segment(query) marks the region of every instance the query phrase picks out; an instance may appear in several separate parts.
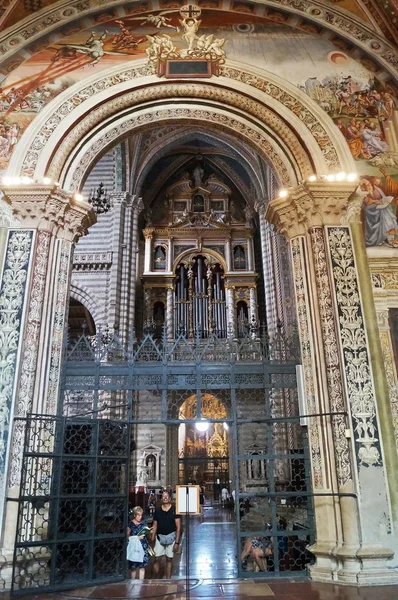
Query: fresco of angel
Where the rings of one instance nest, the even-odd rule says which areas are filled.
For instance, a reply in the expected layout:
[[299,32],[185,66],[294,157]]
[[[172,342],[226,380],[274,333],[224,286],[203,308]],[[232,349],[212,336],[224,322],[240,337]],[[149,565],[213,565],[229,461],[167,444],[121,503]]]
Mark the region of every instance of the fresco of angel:
[[[147,15],[140,25],[141,26],[149,24],[154,26],[159,29],[162,27],[165,27],[173,29],[179,32],[179,28],[175,26],[170,23],[171,19],[170,17],[166,17],[163,15],[176,12],[177,9],[161,11],[158,15],[151,14]],[[141,17],[127,17],[133,20],[137,19],[141,19],[144,17],[140,16]]]

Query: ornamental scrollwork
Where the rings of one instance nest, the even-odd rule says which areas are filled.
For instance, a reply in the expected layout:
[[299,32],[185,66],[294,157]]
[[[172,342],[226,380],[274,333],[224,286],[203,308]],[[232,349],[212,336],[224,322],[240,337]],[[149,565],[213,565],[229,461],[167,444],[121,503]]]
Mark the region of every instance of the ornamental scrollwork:
[[[303,253],[302,244],[304,243],[302,238],[297,237],[291,241],[292,257],[297,308],[299,333],[300,340],[306,397],[306,404],[307,414],[315,414],[318,412],[316,404],[314,382],[312,348],[309,326],[310,318],[308,312],[308,296],[305,284],[303,261]],[[318,489],[324,487],[324,482],[320,442],[319,422],[317,418],[311,418],[309,424],[309,436],[314,489]]]
[[12,402],[18,352],[21,330],[21,320],[25,296],[26,286],[33,235],[33,231],[25,231],[11,230],[9,234],[0,293],[0,358],[1,362],[0,379],[0,493],[4,494],[5,476],[5,467],[7,444],[9,436],[10,414]]
[[398,452],[398,393],[396,381],[397,376],[395,370],[394,361],[389,331],[382,331],[380,335],[382,351],[383,355],[388,387],[393,426],[397,450]]
[[327,384],[332,413],[332,423],[336,461],[336,467],[339,486],[343,487],[352,477],[350,446],[345,434],[346,428],[346,419],[342,413],[346,410],[343,392],[337,339],[335,329],[335,321],[332,302],[332,294],[327,270],[326,249],[323,228],[315,228],[310,231],[314,258],[314,263],[317,285],[323,342],[326,370]]
[[[32,411],[32,405],[42,318],[42,313],[48,268],[48,262],[51,234],[46,231],[38,231],[37,240],[34,256],[33,276],[26,327],[24,337],[24,343],[20,371],[19,384],[14,412],[16,416],[24,417],[28,411]],[[8,485],[11,487],[19,484],[25,428],[23,422],[15,421],[13,428],[13,443],[10,464]]]
[[51,338],[51,357],[46,408],[46,413],[55,415],[57,403],[60,373],[64,332],[68,298],[69,278],[69,274],[71,266],[71,245],[69,241],[65,240],[59,240],[60,250],[58,269],[58,274],[56,284],[56,298],[54,312],[54,317]]
[[347,389],[355,435],[355,444],[357,459],[361,466],[382,466],[382,461],[376,412],[375,395],[372,382],[370,359],[368,350],[357,275],[350,233],[347,227],[327,228],[328,239],[332,263],[332,271],[339,315],[338,324],[343,353],[343,357]]

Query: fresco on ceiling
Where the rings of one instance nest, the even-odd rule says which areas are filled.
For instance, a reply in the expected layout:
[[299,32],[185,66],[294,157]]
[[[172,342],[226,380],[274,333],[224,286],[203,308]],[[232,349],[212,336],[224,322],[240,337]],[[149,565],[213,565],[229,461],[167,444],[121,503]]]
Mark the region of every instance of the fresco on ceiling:
[[[109,19],[109,15],[96,15],[97,24],[88,30],[77,27],[59,42],[41,50],[14,70],[0,83],[1,91],[0,99],[1,137],[8,138],[11,126],[20,135],[43,107],[56,96],[78,81],[110,67],[150,56],[159,37],[169,41],[170,47],[184,47],[187,43],[187,32],[178,8],[172,7],[156,13],[131,14],[122,18]],[[200,32],[193,32],[198,35],[198,43],[214,45],[221,40],[228,59],[273,72],[290,82],[294,73],[296,86],[302,83],[305,77],[315,77],[322,73],[332,78],[346,76],[353,70],[355,76],[365,80],[369,77],[365,69],[354,61],[347,65],[337,64],[327,58],[334,48],[330,42],[305,31],[299,31],[286,25],[289,16],[275,11],[263,18],[249,14],[250,5],[234,2],[234,12],[201,9]],[[3,140],[0,158],[2,163],[8,159],[14,144]]]
[[398,116],[392,90],[382,88],[364,65],[352,59],[343,50],[338,50],[326,39],[313,34],[320,34],[312,24],[307,24],[307,31],[293,29],[286,24],[288,17],[276,11],[264,18],[249,14],[248,6],[234,2],[235,12],[202,9],[199,20],[195,22],[195,31],[190,32],[178,8],[171,7],[156,13],[132,14],[122,18],[97,17],[97,25],[89,30],[78,29],[57,43],[42,50],[17,68],[0,83],[0,170],[4,172],[14,149],[26,127],[51,100],[76,83],[102,70],[151,56],[160,40],[166,40],[170,49],[222,41],[222,50],[229,60],[264,69],[290,82],[316,102],[330,117],[340,130],[356,163],[364,194],[364,214],[369,223],[368,245],[384,243],[395,245],[396,234],[390,215],[395,219],[394,199],[389,203],[386,211],[378,209],[385,217],[377,235],[370,232],[377,219],[372,212],[377,201],[384,206],[392,195],[388,190],[386,175],[394,182],[398,169]]

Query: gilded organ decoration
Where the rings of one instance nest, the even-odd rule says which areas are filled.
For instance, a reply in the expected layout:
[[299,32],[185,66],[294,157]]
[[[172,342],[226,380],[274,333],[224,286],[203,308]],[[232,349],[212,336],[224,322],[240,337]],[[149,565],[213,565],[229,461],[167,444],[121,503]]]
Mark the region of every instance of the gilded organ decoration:
[[[253,322],[257,323],[256,275],[253,270],[253,229],[247,217],[253,213],[251,206],[242,202],[225,183],[209,172],[209,167],[202,155],[197,155],[191,165],[190,170],[184,173],[161,194],[147,211],[151,214],[150,223],[143,231],[145,242],[144,274],[143,280],[145,315],[145,326],[156,332],[161,337],[165,322],[169,340],[183,334],[191,338],[206,339],[212,336],[223,338],[231,336],[245,337]],[[235,295],[231,290],[235,287],[235,283],[240,284]]]

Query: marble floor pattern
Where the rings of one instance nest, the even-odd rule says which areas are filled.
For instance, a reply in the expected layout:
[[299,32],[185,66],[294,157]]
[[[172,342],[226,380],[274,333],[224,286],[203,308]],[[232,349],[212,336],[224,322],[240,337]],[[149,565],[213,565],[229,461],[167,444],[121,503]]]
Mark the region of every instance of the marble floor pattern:
[[254,600],[262,598],[277,600],[398,600],[398,586],[383,586],[367,588],[358,588],[354,586],[338,586],[330,584],[317,584],[303,578],[277,579],[237,579],[237,571],[234,518],[231,512],[219,508],[206,507],[203,516],[191,517],[189,532],[189,573],[188,586],[186,579],[186,543],[180,555],[175,555],[171,580],[157,579],[150,579],[150,567],[147,572],[148,579],[142,581],[136,580],[126,580],[125,582],[88,587],[57,593],[24,596],[25,600],[122,600],[126,598],[130,600],[222,600]]

